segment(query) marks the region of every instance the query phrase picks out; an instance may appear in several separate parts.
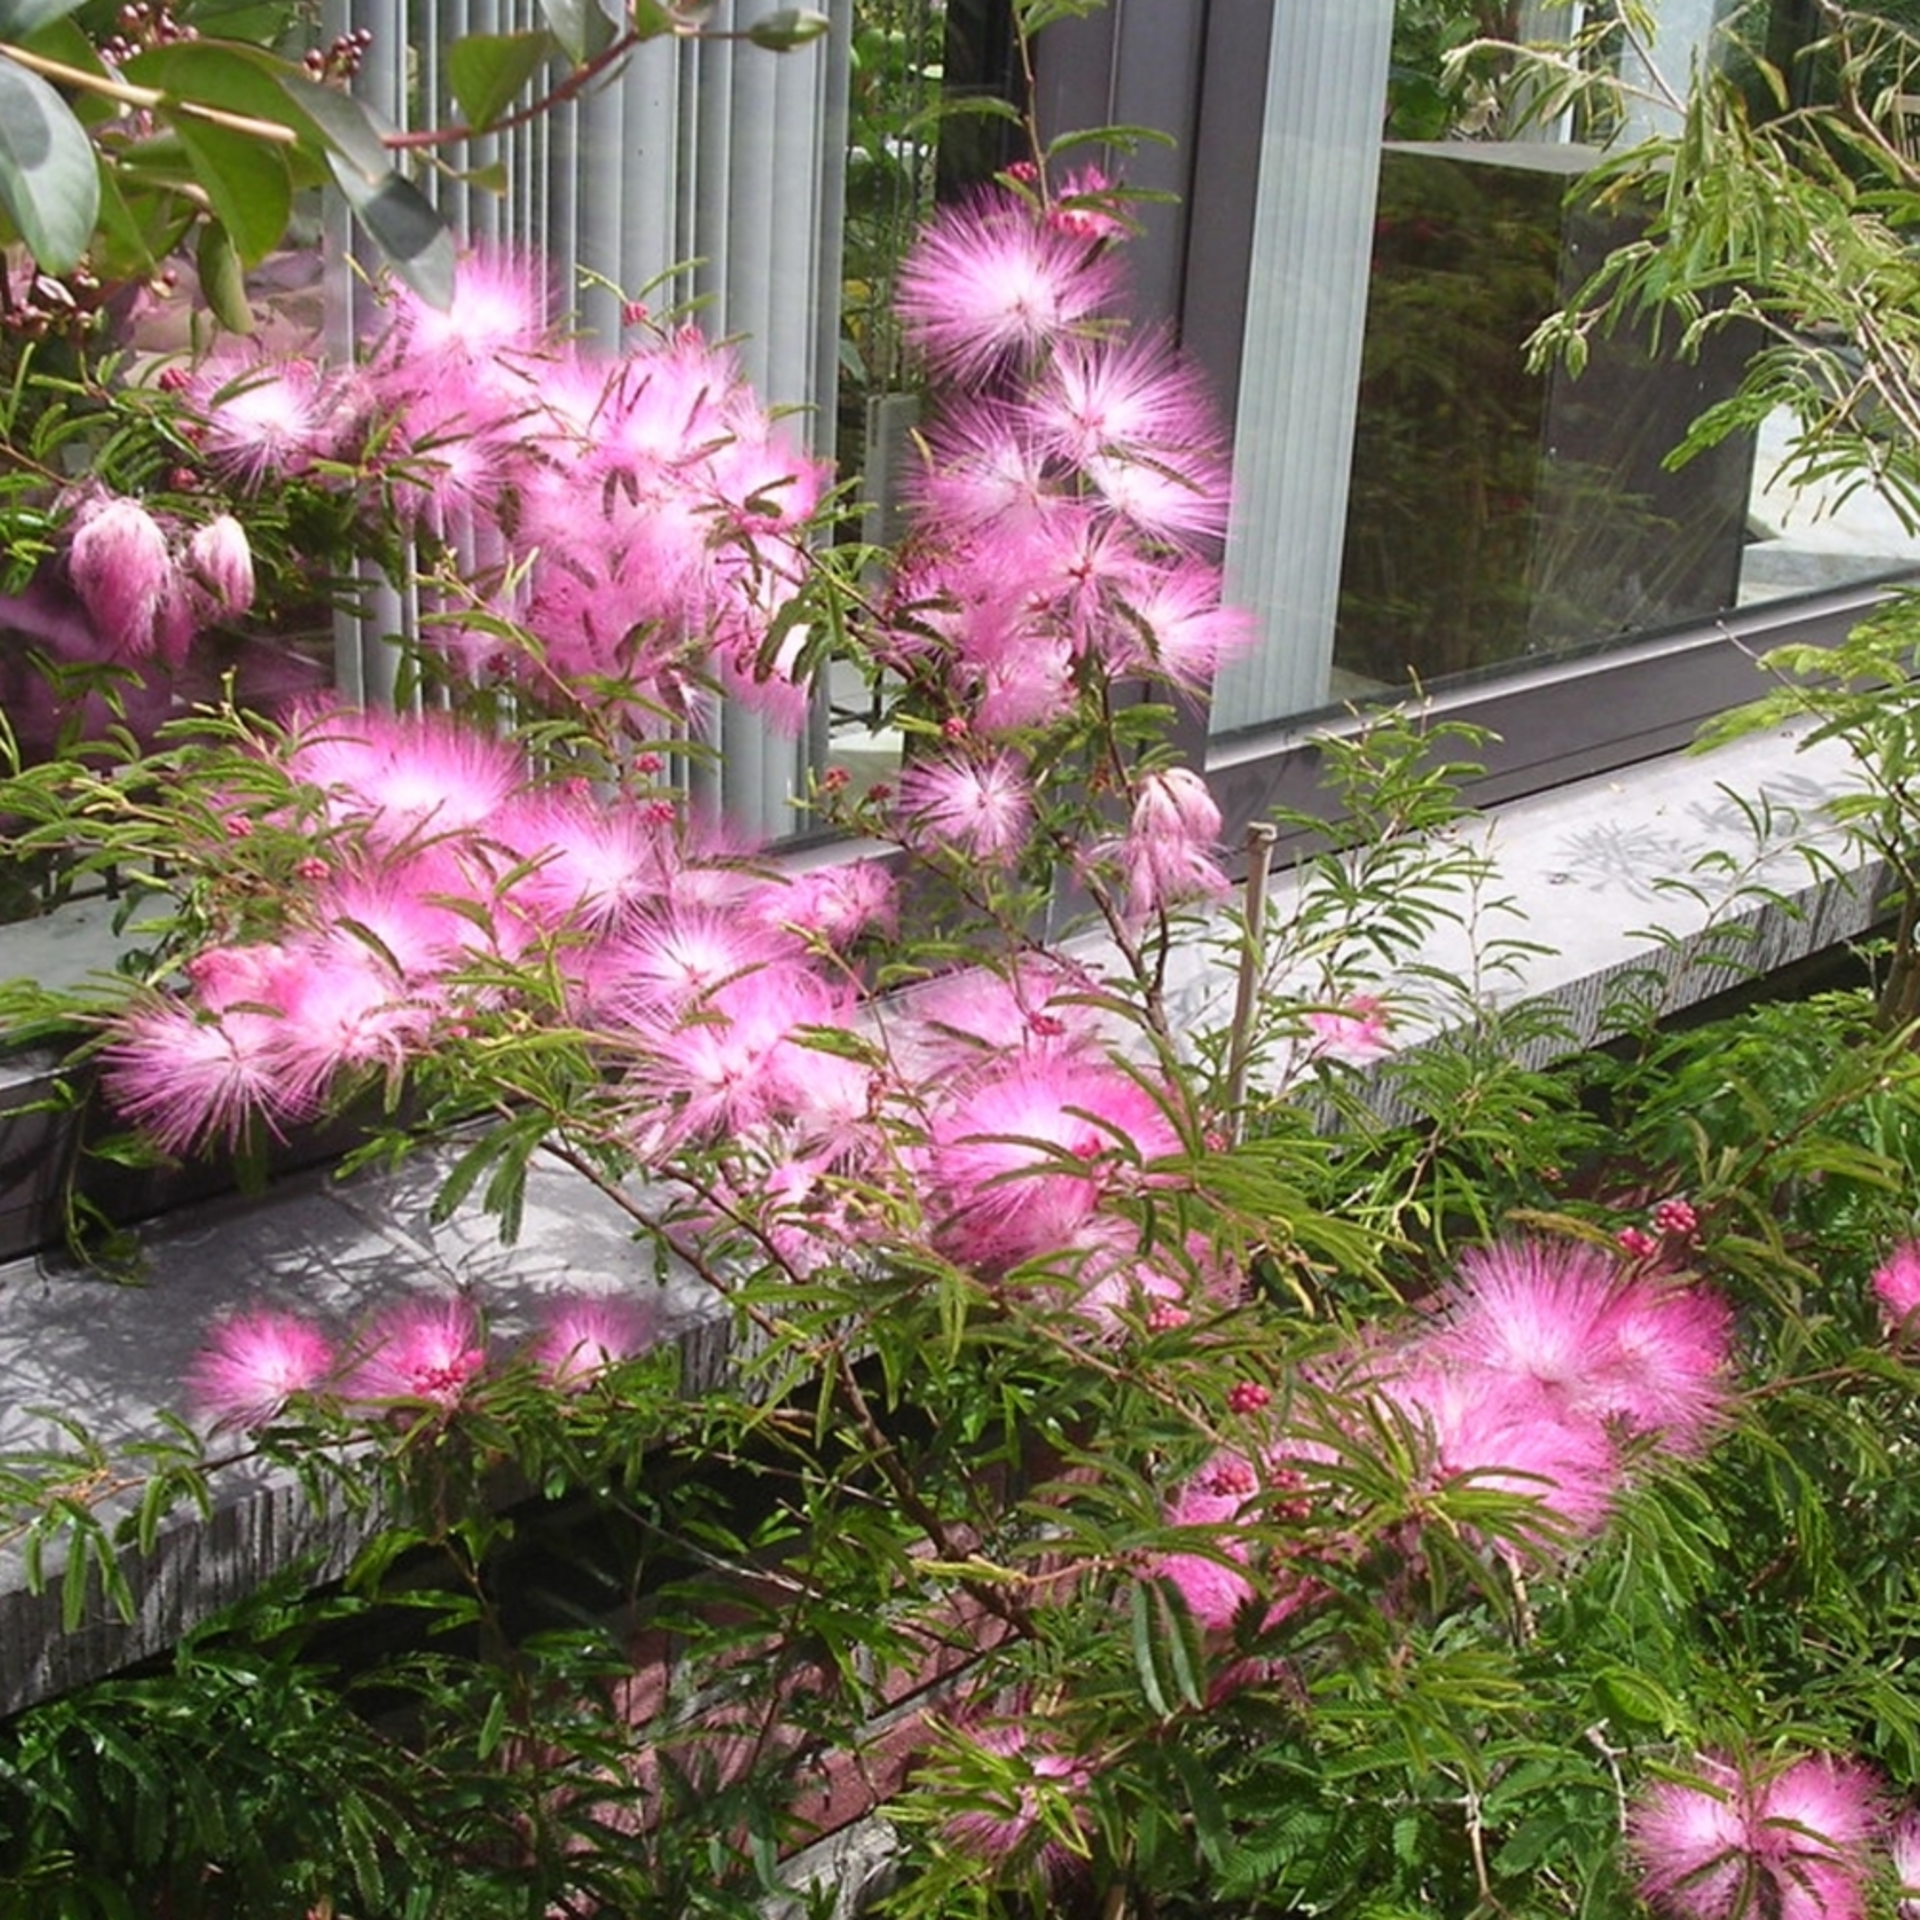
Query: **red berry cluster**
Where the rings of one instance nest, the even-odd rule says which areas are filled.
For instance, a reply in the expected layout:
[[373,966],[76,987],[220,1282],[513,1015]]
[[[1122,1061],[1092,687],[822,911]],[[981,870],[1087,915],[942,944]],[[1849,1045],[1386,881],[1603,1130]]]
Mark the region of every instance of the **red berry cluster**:
[[100,45],[99,52],[105,63],[118,67],[141,52],[197,38],[197,29],[176,20],[169,6],[149,0],[129,0],[120,8],[116,18],[117,32]]
[[346,82],[357,75],[374,38],[371,29],[361,28],[337,36],[328,47],[310,49],[304,57],[304,67],[310,77],[319,82]]

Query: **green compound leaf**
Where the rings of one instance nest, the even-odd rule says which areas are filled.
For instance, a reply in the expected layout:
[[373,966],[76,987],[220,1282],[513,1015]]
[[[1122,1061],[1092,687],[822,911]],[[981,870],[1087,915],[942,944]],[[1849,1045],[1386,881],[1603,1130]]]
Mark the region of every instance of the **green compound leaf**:
[[0,57],[0,201],[35,261],[48,272],[65,272],[77,264],[88,247],[98,215],[100,188],[95,153],[86,131],[56,91],[43,80],[9,60]]

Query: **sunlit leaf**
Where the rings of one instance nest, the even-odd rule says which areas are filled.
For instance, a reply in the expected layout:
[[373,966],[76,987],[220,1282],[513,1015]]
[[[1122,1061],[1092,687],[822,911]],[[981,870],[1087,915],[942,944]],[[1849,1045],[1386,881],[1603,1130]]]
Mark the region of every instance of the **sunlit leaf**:
[[544,31],[507,34],[468,34],[452,42],[445,53],[448,83],[462,114],[471,126],[483,129],[498,120],[535,74],[559,49],[554,35]]
[[391,169],[392,161],[378,125],[364,106],[340,89],[318,84],[295,70],[277,76],[277,84],[294,106],[307,115],[329,145],[336,170],[342,161],[356,171],[369,186],[378,183]]
[[804,8],[783,8],[756,21],[746,29],[746,36],[754,45],[774,51],[789,51],[819,38],[830,30],[831,22],[828,16],[814,9]]
[[244,265],[256,265],[283,240],[291,213],[292,189],[285,158],[272,146],[248,135],[183,114],[171,122],[190,159],[196,177]]

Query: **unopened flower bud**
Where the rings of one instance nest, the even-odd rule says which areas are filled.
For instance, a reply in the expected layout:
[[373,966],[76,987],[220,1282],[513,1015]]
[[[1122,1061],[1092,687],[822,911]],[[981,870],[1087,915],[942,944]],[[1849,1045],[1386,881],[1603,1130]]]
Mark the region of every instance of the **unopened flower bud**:
[[1222,829],[1222,816],[1200,776],[1188,768],[1174,767],[1148,774],[1140,781],[1133,813],[1133,830],[1136,835],[1178,839],[1209,845],[1217,841]]
[[156,520],[135,500],[112,496],[85,508],[72,534],[68,560],[71,582],[110,657],[145,660],[159,653],[174,654],[179,646],[177,607],[180,597],[178,577],[165,534]]
[[210,613],[240,616],[252,606],[256,588],[250,545],[243,527],[232,515],[221,514],[195,531],[188,545],[187,562],[190,573],[211,604]]
[[1690,1203],[1681,1198],[1670,1198],[1659,1203],[1652,1211],[1651,1222],[1656,1232],[1682,1239],[1691,1238],[1698,1229],[1698,1214]]

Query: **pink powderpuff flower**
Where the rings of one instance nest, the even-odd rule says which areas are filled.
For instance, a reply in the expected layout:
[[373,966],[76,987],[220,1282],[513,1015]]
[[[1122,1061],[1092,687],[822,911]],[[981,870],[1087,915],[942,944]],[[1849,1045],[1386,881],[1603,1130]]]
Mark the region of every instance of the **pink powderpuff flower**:
[[76,515],[68,552],[68,576],[111,659],[137,661],[158,658],[170,665],[179,666],[193,635],[183,581],[160,523],[139,502],[123,497],[94,497],[83,504]]
[[410,716],[322,706],[300,711],[290,723],[284,762],[290,777],[324,790],[335,824],[361,826],[371,844],[386,849],[487,829],[525,783],[526,769],[518,747],[506,739],[439,714]]
[[1220,576],[1214,567],[1190,559],[1130,581],[1111,631],[1101,646],[1102,655],[1116,674],[1151,674],[1182,688],[1199,690],[1209,685],[1219,665],[1250,650],[1255,637],[1255,623],[1249,610],[1220,604]]
[[1219,435],[1198,371],[1180,364],[1163,338],[1145,333],[1122,343],[1107,338],[1064,340],[1020,402],[1021,413],[1037,444],[1047,452],[1082,468],[1100,455],[1166,457],[1215,442]]
[[553,1303],[544,1317],[544,1325],[527,1350],[535,1366],[551,1385],[568,1392],[584,1389],[597,1375],[645,1351],[656,1338],[656,1316],[643,1304],[627,1297],[579,1296]]
[[396,506],[443,538],[473,542],[477,528],[499,520],[511,491],[531,478],[538,450],[526,424],[533,401],[528,382],[505,378],[495,362],[480,366],[455,354],[408,361],[400,369],[376,367],[372,377],[374,395],[392,417],[385,450]]
[[398,983],[424,1002],[447,976],[467,961],[480,932],[451,902],[465,898],[481,903],[468,880],[452,863],[423,857],[329,873],[313,894],[311,914],[320,929],[354,939],[387,964]]
[[922,232],[901,269],[895,306],[903,327],[934,369],[970,386],[990,377],[1008,363],[1030,361],[1109,308],[1119,285],[1117,263],[1104,247],[1050,225],[1017,197],[997,192],[938,215]]
[[[1075,1803],[1092,1779],[1093,1766],[1063,1749],[1047,1729],[1024,1718],[957,1728],[961,1743],[1006,1765],[995,1772],[1012,1771],[1015,1778],[989,1794],[972,1794],[943,1822],[943,1832],[953,1845],[995,1866],[1003,1865],[1029,1847],[1034,1836],[1063,1821],[1081,1825],[1084,1818]],[[1049,1877],[1070,1868],[1075,1851],[1054,1833],[1040,1843],[1033,1863]],[[1043,1816],[1043,1797],[1053,1810],[1051,1820]]]
[[196,1408],[216,1426],[257,1430],[272,1424],[296,1395],[315,1393],[330,1380],[338,1360],[331,1342],[317,1327],[293,1313],[263,1308],[231,1314],[216,1325],[205,1346],[186,1371],[186,1385]]
[[213,1014],[176,1001],[142,1005],[122,1016],[115,1036],[102,1051],[103,1085],[110,1103],[127,1122],[142,1129],[162,1152],[185,1156],[216,1140],[237,1143],[256,1120],[276,1133],[309,1111],[289,1084],[277,1043],[280,1021],[276,1014],[235,1007]]
[[253,604],[256,584],[249,541],[242,525],[232,516],[222,513],[195,530],[189,540],[186,553],[186,569],[196,593],[198,619],[229,618],[245,614]]
[[1870,1848],[1881,1833],[1884,1818],[1880,1786],[1868,1768],[1821,1754],[1763,1768],[1709,1755],[1697,1759],[1693,1779],[1660,1781],[1644,1794],[1628,1820],[1628,1844],[1642,1871],[1641,1893],[1675,1920],[1741,1920],[1761,1912],[1785,1920],[1864,1920]]
[[950,851],[984,860],[1006,861],[1024,847],[1033,820],[1033,797],[1022,760],[1005,751],[980,761],[942,755],[910,765],[901,776],[894,811],[897,826],[906,845],[923,853]]
[[902,1004],[908,1018],[894,1040],[905,1069],[922,1083],[933,1087],[955,1071],[979,1068],[985,1062],[1014,1052],[1053,1055],[1089,1052],[1100,1040],[1099,1015],[1091,1003],[1099,988],[1092,976],[1054,957],[1028,957],[1004,973],[970,966],[915,988]]
[[[1149,1577],[1166,1579],[1179,1591],[1196,1624],[1208,1632],[1226,1633],[1257,1592],[1249,1571],[1251,1545],[1234,1530],[1260,1520],[1270,1492],[1259,1469],[1242,1455],[1224,1452],[1217,1455],[1169,1500],[1163,1516],[1170,1527],[1205,1529],[1208,1552],[1172,1550],[1151,1556],[1144,1568]],[[1306,1602],[1307,1592],[1285,1588],[1274,1597],[1264,1624],[1271,1627]]]
[[705,998],[730,982],[771,965],[796,963],[803,957],[794,939],[782,929],[768,927],[761,917],[721,907],[669,903],[639,915],[615,937],[593,952],[580,980],[583,999],[612,1024],[649,1027],[693,1016]]
[[1629,1819],[1627,1843],[1641,1870],[1640,1890],[1645,1899],[1680,1920],[1740,1920],[1749,1874],[1749,1807],[1736,1769],[1716,1758],[1706,1755],[1696,1761],[1694,1779],[1658,1781],[1641,1796]]
[[773,878],[742,901],[741,913],[755,924],[822,941],[835,949],[846,949],[867,932],[891,933],[897,923],[896,889],[892,874],[877,861],[860,859]]
[[906,474],[903,492],[921,528],[937,539],[969,538],[1003,523],[1016,523],[1044,513],[1061,499],[1056,482],[1050,476],[1046,449],[1035,440],[1027,414],[1002,400],[975,396],[960,401],[927,429],[925,459]]
[[714,1142],[740,1136],[803,1112],[816,1097],[827,1057],[798,1039],[799,1029],[846,1027],[852,1019],[849,993],[800,964],[775,962],[727,980],[677,1018],[670,1014],[647,1025],[637,1020],[629,1032],[639,1058],[628,1080],[644,1106],[643,1148],[670,1149],[689,1141]]
[[1124,613],[1160,569],[1133,531],[1086,503],[1075,502],[1006,536],[992,562],[1021,583],[1029,601],[1066,640],[1076,661],[1094,655],[1107,663],[1111,647],[1126,657],[1137,652],[1137,634]]
[[505,886],[504,897],[519,911],[547,931],[609,928],[623,923],[660,898],[678,859],[671,812],[658,819],[637,806],[610,806],[585,795],[544,793],[515,800],[492,824],[490,832],[520,868]]
[[1382,1379],[1380,1397],[1426,1433],[1424,1483],[1437,1489],[1457,1483],[1534,1502],[1542,1517],[1535,1523],[1522,1514],[1507,1521],[1500,1545],[1537,1558],[1554,1558],[1564,1538],[1595,1534],[1611,1513],[1619,1476],[1617,1453],[1599,1422],[1569,1414],[1532,1381],[1488,1372],[1463,1372],[1416,1357],[1407,1371]]
[[451,357],[482,366],[504,359],[545,354],[556,344],[546,316],[549,305],[545,271],[530,257],[499,249],[478,249],[463,256],[457,264],[453,297],[445,308],[435,307],[404,286],[395,288],[393,332],[374,356],[374,364],[431,369],[438,358]]
[[336,1076],[357,1070],[380,1069],[395,1073],[426,1046],[430,1023],[427,1003],[410,993],[387,961],[364,940],[344,929],[332,933],[298,937],[286,943],[274,1001],[281,1012],[272,1044],[285,1083],[299,1104],[317,1107]]
[[449,1410],[458,1405],[486,1364],[485,1338],[478,1313],[469,1302],[456,1298],[438,1302],[415,1299],[386,1311],[371,1328],[344,1389],[348,1398],[364,1406],[399,1401],[425,1402]]
[[267,359],[244,349],[217,353],[196,369],[182,397],[187,410],[195,416],[200,446],[214,471],[248,489],[258,488],[267,478],[296,478],[332,449],[331,406],[321,372],[305,359]]
[[1914,1315],[1920,1308],[1920,1242],[1908,1241],[1898,1245],[1872,1275],[1871,1286],[1882,1308],[1883,1323],[1890,1336],[1900,1334],[1912,1325]]
[[1468,1371],[1484,1370],[1532,1383],[1569,1415],[1618,1424],[1631,1433],[1660,1436],[1677,1450],[1694,1451],[1704,1444],[1726,1411],[1731,1335],[1731,1310],[1707,1290],[1649,1276],[1623,1277],[1607,1251],[1578,1241],[1529,1238],[1464,1251],[1455,1282],[1444,1295],[1432,1347],[1452,1365]]
[[1920,1920],[1920,1810],[1908,1809],[1894,1822],[1889,1841],[1891,1865],[1900,1895],[1895,1911],[1899,1920]]
[[1119,852],[1126,887],[1124,918],[1135,929],[1174,906],[1198,900],[1218,899],[1230,890],[1231,881],[1213,856],[1222,829],[1222,816],[1201,778],[1188,768],[1173,767],[1144,775],[1138,783],[1128,834]]
[[1312,1055],[1359,1066],[1392,1052],[1391,1014],[1382,999],[1366,993],[1349,996],[1339,1007],[1308,1012],[1304,1023],[1313,1036]]
[[941,1243],[953,1258],[995,1273],[1070,1248],[1110,1195],[1151,1185],[1151,1162],[1180,1154],[1183,1140],[1154,1091],[1116,1063],[1088,1054],[1032,1054],[1014,1057],[963,1083],[927,1114],[924,1159],[929,1204]]

